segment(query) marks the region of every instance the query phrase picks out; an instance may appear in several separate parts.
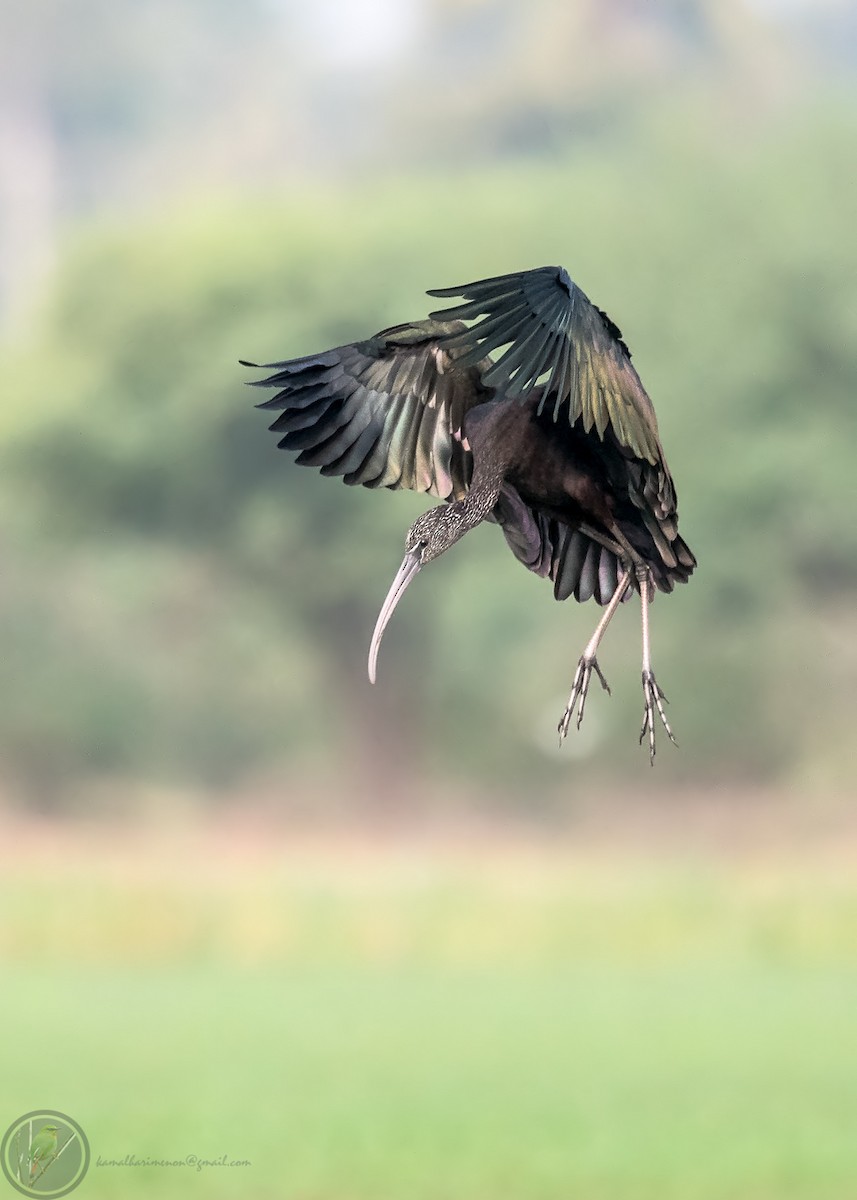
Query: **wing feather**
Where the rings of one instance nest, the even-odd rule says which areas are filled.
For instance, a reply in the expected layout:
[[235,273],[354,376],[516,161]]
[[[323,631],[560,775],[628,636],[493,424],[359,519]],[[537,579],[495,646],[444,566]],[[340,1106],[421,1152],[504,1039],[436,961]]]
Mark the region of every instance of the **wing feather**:
[[431,314],[436,321],[454,318],[475,323],[448,336],[449,343],[463,352],[462,362],[474,363],[504,346],[508,347],[485,372],[484,380],[515,399],[525,396],[538,380],[546,376],[544,397],[553,396],[557,414],[567,400],[570,421],[580,420],[586,432],[595,429],[602,440],[609,426],[623,445],[652,465],[663,459],[653,406],[632,364],[630,354],[616,325],[595,306],[561,267],[546,267],[428,292],[431,296],[463,298],[463,303]]
[[[523,500],[515,488],[507,485],[503,489],[492,516],[501,527],[507,542],[515,557],[534,573],[553,580],[555,599],[564,600],[572,596],[581,603],[593,597],[599,605],[606,605],[614,595],[622,569],[619,558],[613,550],[597,541],[584,530],[564,524],[536,510]],[[622,600],[627,600],[633,594],[634,585],[630,583]]]
[[324,475],[342,475],[346,484],[430,492],[444,499],[461,498],[468,488],[472,466],[471,454],[460,436],[465,415],[470,408],[491,398],[494,390],[483,381],[491,360],[469,361],[469,354],[454,344],[455,336],[468,330],[463,323],[432,320],[388,328],[366,341],[345,345],[323,353],[264,365],[273,372],[251,386],[277,388],[276,394],[257,407],[280,412],[269,428],[280,435],[279,447],[298,452],[297,463],[318,467]]

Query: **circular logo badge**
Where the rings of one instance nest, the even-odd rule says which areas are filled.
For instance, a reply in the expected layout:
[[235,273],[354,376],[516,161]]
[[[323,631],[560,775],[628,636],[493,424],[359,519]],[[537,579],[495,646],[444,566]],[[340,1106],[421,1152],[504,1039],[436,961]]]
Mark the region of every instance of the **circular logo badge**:
[[82,1182],[90,1163],[90,1147],[81,1126],[69,1116],[56,1110],[43,1109],[28,1113],[17,1119],[7,1130],[0,1145],[0,1165],[8,1181],[23,1195],[49,1198],[65,1196]]

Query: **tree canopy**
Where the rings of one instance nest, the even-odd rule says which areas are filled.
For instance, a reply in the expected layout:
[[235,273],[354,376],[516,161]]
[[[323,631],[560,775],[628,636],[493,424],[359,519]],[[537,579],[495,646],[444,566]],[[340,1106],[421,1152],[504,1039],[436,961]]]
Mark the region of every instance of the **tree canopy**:
[[299,467],[273,447],[237,359],[269,360],[319,350],[428,313],[424,288],[559,261],[622,328],[656,408],[679,493],[682,528],[701,563],[690,585],[656,601],[653,616],[659,679],[680,705],[679,753],[659,756],[657,781],[843,778],[854,664],[842,649],[853,641],[857,549],[850,481],[857,432],[853,217],[855,190],[839,150],[854,132],[833,117],[778,132],[729,155],[652,130],[623,156],[593,149],[538,166],[512,163],[477,173],[313,187],[268,201],[195,205],[127,229],[80,233],[67,253],[57,290],[32,339],[0,359],[4,395],[0,631],[6,683],[0,702],[0,744],[7,773],[55,804],[92,774],[136,775],[225,787],[287,766],[291,776],[326,781],[333,795],[400,793],[430,779],[451,796],[476,781],[504,793],[570,794],[598,779],[622,785],[646,765],[638,749],[637,614],[620,614],[601,658],[615,696],[591,698],[591,731],[559,757],[553,731],[596,611],[553,601],[550,588],[514,563],[496,529],[482,528],[421,577],[390,631],[376,689],[365,682],[365,653],[376,610],[400,557],[403,532],[426,498],[349,489]]

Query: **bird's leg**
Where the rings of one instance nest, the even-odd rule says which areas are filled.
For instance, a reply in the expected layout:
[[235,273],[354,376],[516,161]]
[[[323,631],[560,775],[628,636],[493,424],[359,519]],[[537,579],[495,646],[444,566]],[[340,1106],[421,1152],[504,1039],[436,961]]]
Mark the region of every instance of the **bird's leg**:
[[678,745],[667,720],[664,708],[667,699],[657,682],[651,668],[650,638],[649,631],[649,594],[651,586],[651,581],[647,568],[638,568],[638,574],[642,611],[642,684],[644,696],[644,714],[640,737],[640,745],[648,733],[650,764],[654,765],[655,751],[655,709],[658,714],[666,732],[673,744]]
[[618,581],[616,589],[578,663],[566,709],[559,723],[558,728],[561,743],[567,734],[576,707],[577,710],[576,725],[579,730],[583,719],[587,694],[593,671],[595,672],[604,690],[610,695],[610,688],[599,666],[596,655],[598,647],[610,622],[622,600],[631,577],[631,568],[627,568]]

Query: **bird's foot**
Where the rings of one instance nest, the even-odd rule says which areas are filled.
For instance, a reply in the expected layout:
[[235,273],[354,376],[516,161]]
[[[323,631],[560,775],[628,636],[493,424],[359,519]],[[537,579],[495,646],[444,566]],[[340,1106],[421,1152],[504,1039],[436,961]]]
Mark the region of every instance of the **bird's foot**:
[[595,672],[603,688],[609,695],[611,690],[595,657],[588,658],[584,655],[579,660],[567,706],[558,726],[560,745],[567,734],[576,709],[576,725],[579,730],[583,720],[587,694],[593,671]]
[[656,751],[655,738],[655,710],[658,715],[670,740],[677,746],[677,743],[665,714],[664,705],[668,701],[651,671],[642,671],[642,682],[644,697],[644,716],[639,740],[641,744],[648,733],[650,764],[653,765]]

